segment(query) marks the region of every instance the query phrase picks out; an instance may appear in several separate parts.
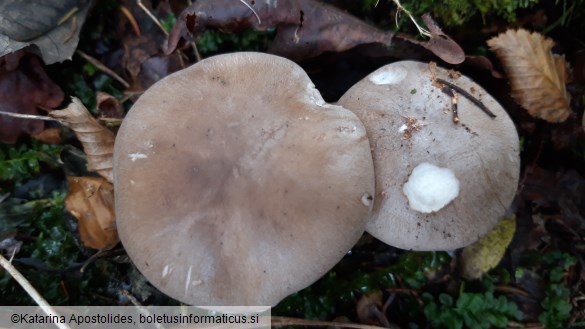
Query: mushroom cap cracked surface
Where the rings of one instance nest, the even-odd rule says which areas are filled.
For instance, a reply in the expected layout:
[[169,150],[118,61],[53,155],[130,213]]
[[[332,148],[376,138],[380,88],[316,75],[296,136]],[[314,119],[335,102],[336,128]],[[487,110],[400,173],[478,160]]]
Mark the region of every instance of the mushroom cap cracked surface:
[[325,103],[304,71],[291,61],[276,56],[257,53],[237,53],[211,57],[159,81],[143,94],[130,110],[117,135],[114,157],[117,225],[120,237],[131,259],[148,280],[165,293],[185,303],[196,305],[275,305],[283,298],[313,283],[340,260],[362,235],[373,205],[374,175],[369,143],[363,125],[351,111]]
[[[365,230],[385,243],[404,249],[421,250],[449,250],[459,248],[474,242],[489,231],[505,213],[512,201],[517,189],[520,165],[519,152],[519,141],[515,126],[503,108],[480,86],[465,76],[450,79],[448,70],[436,68],[436,77],[458,86],[483,103],[496,117],[492,118],[468,99],[455,91],[457,96],[459,123],[454,123],[452,110],[452,98],[432,82],[433,71],[428,64],[410,61],[402,61],[387,65],[370,74],[345,93],[338,104],[353,111],[358,115],[366,127],[372,150],[376,175],[376,193],[372,218]],[[441,202],[438,210],[428,211],[414,210],[405,193],[411,194],[409,186],[404,188],[415,168],[430,165],[438,168],[438,172],[447,168],[455,177],[456,181],[447,183],[450,196]],[[420,187],[413,193],[437,191],[442,193],[433,181],[417,182]],[[426,195],[421,200],[434,200],[437,195]],[[425,174],[425,179],[437,174]]]

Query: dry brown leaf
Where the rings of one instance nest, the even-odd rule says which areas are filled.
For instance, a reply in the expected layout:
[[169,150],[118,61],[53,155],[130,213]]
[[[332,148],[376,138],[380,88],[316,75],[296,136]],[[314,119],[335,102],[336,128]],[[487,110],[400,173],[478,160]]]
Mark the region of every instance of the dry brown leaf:
[[567,80],[567,65],[563,56],[553,55],[551,49],[555,42],[537,33],[531,33],[523,29],[509,30],[487,41],[491,50],[495,52],[502,63],[509,78],[514,99],[529,112],[532,116],[552,122],[562,122],[570,116],[570,99],[565,87]]
[[81,102],[78,98],[73,97],[71,102],[68,107],[62,110],[53,111],[48,114],[58,120],[64,125],[72,129],[83,146],[84,151],[87,156],[88,166],[88,170],[95,171],[105,178],[111,183],[113,183],[112,159],[115,136],[112,132],[98,123]]
[[61,130],[62,129],[54,127],[52,128],[48,128],[44,130],[37,134],[31,135],[31,137],[42,142],[43,143],[48,144],[52,144],[56,145],[62,143],[61,134],[60,136]]
[[[64,98],[64,93],[48,76],[41,61],[37,56],[30,54],[23,50],[0,57],[0,111],[21,114],[39,115],[40,113],[37,108],[54,108],[60,105]],[[45,124],[39,120],[30,120],[0,115],[0,143],[15,143],[19,137],[26,134],[31,135],[41,133]]]
[[112,249],[119,241],[115,224],[114,201],[114,194],[113,185],[101,177],[67,177],[70,189],[65,201],[66,208],[70,213],[78,219],[79,229],[81,239],[85,246],[96,249],[103,250]]

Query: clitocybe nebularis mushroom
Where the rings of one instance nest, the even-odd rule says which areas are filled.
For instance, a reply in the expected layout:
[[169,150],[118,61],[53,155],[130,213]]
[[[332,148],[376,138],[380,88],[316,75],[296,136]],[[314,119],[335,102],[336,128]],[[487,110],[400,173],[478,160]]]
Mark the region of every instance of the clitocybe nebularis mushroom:
[[304,71],[291,61],[276,56],[257,53],[236,53],[211,57],[159,81],[143,94],[127,115],[117,135],[114,157],[117,225],[120,237],[130,257],[147,279],[162,291],[183,302],[196,305],[275,305],[283,298],[311,284],[337,263],[361,236],[373,205],[374,181],[373,165],[365,129],[354,113],[339,106],[326,104]]
[[[376,194],[372,219],[365,230],[388,244],[405,249],[422,250],[447,250],[462,247],[475,241],[490,230],[509,207],[516,192],[519,175],[519,139],[513,123],[503,108],[482,88],[467,77],[449,78],[449,72],[441,68],[432,69],[428,64],[402,60],[380,68],[356,84],[340,99],[339,104],[355,112],[365,125],[371,145],[376,175]],[[490,112],[486,113],[456,90],[443,91],[440,84],[440,79],[461,88],[486,106]],[[451,112],[453,99],[457,104],[457,117]]]

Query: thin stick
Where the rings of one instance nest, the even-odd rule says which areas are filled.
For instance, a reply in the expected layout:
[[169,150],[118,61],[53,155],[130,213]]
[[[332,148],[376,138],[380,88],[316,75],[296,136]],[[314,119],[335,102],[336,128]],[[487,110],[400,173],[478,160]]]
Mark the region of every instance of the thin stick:
[[59,120],[51,118],[46,116],[42,116],[26,114],[14,113],[10,112],[0,111],[0,115],[17,118],[26,119],[39,120],[50,121],[54,121],[59,122]]
[[[0,264],[21,286],[27,293],[41,308],[48,316],[59,315],[50,304],[43,298],[23,275],[5,258],[0,254]],[[61,323],[55,323],[61,329],[71,329],[68,325]]]
[[196,43],[193,41],[190,43],[193,49],[196,59],[197,62],[201,61],[202,58],[200,52],[198,50]]
[[238,0],[246,6],[253,12],[257,19],[259,24],[261,24],[261,20],[259,16],[253,8],[247,3],[243,0]]
[[151,19],[162,31],[168,38],[169,34],[165,29],[157,18],[151,13],[149,9],[145,7],[141,0],[137,0],[137,3],[138,5]]
[[[397,16],[400,11],[403,11],[410,19],[414,24],[418,30],[420,34],[425,36],[430,37],[432,36],[430,32],[426,29],[420,26],[409,11],[405,8],[402,5],[399,0],[393,0],[398,9],[397,14]],[[397,17],[396,15],[396,21],[397,19],[398,15]]]
[[382,327],[367,325],[351,323],[334,322],[324,321],[317,321],[302,319],[283,317],[273,316],[271,318],[272,326],[278,327],[287,326],[310,326],[314,327],[321,326],[334,326],[343,328],[362,329],[386,329]]
[[103,64],[98,60],[87,54],[79,50],[76,50],[76,53],[95,66],[100,70],[109,75],[116,80],[122,84],[125,88],[129,88],[130,84],[112,70]]
[[[151,314],[148,309],[145,308],[130,292],[125,289],[122,288],[118,290],[125,296],[125,297],[129,299],[132,304],[136,307],[137,307],[140,313],[146,316],[150,316]],[[156,328],[160,329],[164,329],[165,327],[158,323],[155,323]]]
[[120,10],[129,21],[137,37],[141,37],[141,32],[138,24],[135,18],[132,14],[129,9],[128,9],[124,6],[120,6]]
[[492,112],[480,101],[466,91],[460,87],[445,80],[438,78],[437,77],[436,81],[445,85],[456,91],[462,95],[476,105],[484,112],[493,119],[494,118],[496,118],[496,115]]

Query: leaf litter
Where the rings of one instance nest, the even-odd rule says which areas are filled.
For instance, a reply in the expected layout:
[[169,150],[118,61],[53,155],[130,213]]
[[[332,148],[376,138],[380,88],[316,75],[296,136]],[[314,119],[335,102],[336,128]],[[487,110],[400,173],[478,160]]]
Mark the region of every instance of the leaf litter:
[[[234,32],[249,29],[277,29],[276,37],[267,49],[297,60],[317,57],[325,52],[345,51],[355,46],[374,42],[391,45],[394,37],[427,47],[446,62],[455,62],[468,58],[457,44],[431,21],[426,21],[429,30],[436,26],[434,40],[423,41],[406,35],[384,31],[367,24],[343,11],[316,1],[279,1],[283,7],[275,8],[266,7],[267,1],[257,1],[250,7],[239,4],[200,0],[179,15],[166,49],[164,33],[131,1],[122,1],[130,15],[120,16],[120,24],[117,26],[121,41],[119,47],[109,52],[87,51],[129,81],[131,86],[124,90],[128,95],[142,91],[154,82],[193,60],[183,54],[164,57],[163,50],[170,52],[174,47],[181,47],[204,31],[221,29],[222,31]],[[532,121],[528,116],[515,115],[521,136],[525,136],[523,160],[523,188],[514,209],[526,209],[534,217],[517,216],[518,227],[528,227],[530,233],[520,245],[512,241],[503,259],[504,264],[508,254],[519,252],[523,255],[533,251],[546,253],[559,248],[575,255],[582,250],[584,229],[582,226],[585,206],[582,202],[585,148],[580,153],[577,145],[583,142],[583,133],[572,128],[581,124],[581,119],[569,114],[565,123],[571,127],[570,131],[561,128],[566,126],[553,128]],[[422,303],[418,297],[424,291],[444,290],[455,297],[461,282],[459,268],[453,264],[440,263],[441,265],[429,271],[428,264],[437,264],[433,262],[424,264],[422,269],[416,269],[422,262],[410,264],[408,274],[400,274],[398,257],[387,257],[387,255],[413,256],[408,258],[418,259],[415,253],[403,252],[371,242],[360,243],[330,276],[355,276],[355,267],[369,271],[364,278],[352,277],[354,285],[347,289],[343,280],[323,280],[334,284],[320,286],[319,283],[309,290],[314,292],[301,292],[300,296],[317,296],[322,301],[324,309],[330,299],[347,306],[347,300],[354,309],[344,314],[359,313],[359,318],[371,322],[370,312],[374,313],[377,324],[387,325],[386,318],[403,326],[409,325],[395,315],[395,309],[403,310],[413,302]],[[72,187],[67,208],[79,217],[80,234],[85,245],[97,249],[108,248],[117,242],[112,226],[112,207],[100,194],[102,190],[107,196],[111,188],[102,177],[69,177]],[[99,142],[92,146],[85,145],[90,168],[103,170],[107,178],[109,169],[106,164],[113,137],[103,137],[88,111],[83,114],[70,113],[59,119],[77,129],[85,143]],[[546,284],[546,277],[532,277],[529,273],[546,273],[552,269],[537,265],[512,262],[511,270],[523,271],[517,281],[501,281],[499,291],[524,306],[521,298],[527,290],[532,298],[543,298],[547,292],[529,286]],[[106,118],[120,118],[124,111],[119,101],[106,95],[102,95],[98,107]],[[155,9],[147,0],[144,2],[158,18],[171,12],[178,13],[186,7],[176,1],[160,2]],[[570,275],[574,267],[563,269],[564,277],[578,291],[585,287],[584,279]],[[209,8],[218,21],[199,15],[192,8]],[[479,58],[480,65],[497,77],[498,73],[485,57]],[[557,110],[543,116],[558,121],[568,114]],[[535,310],[527,311],[529,321],[538,321],[538,314],[528,314],[528,312],[541,312],[542,309],[537,301]],[[576,308],[583,305],[578,292],[570,295]],[[484,278],[498,276],[501,266],[484,274]],[[6,237],[8,242],[22,241],[17,233]],[[553,83],[551,92],[556,98],[561,83]],[[380,307],[380,300],[393,304],[388,309]],[[389,272],[377,273],[376,270],[393,266]],[[366,276],[382,278],[372,284]],[[500,87],[501,81],[492,79],[487,81]],[[547,42],[539,46],[550,53]],[[582,103],[576,108],[577,114],[582,112]],[[530,132],[522,127],[535,126]],[[542,137],[543,142],[539,145],[536,137]],[[569,112],[575,113],[567,101]],[[337,23],[327,27],[322,23]],[[516,229],[515,240],[521,234]],[[76,112],[82,105],[69,111]],[[506,68],[512,85],[512,76]],[[345,44],[342,37],[349,36]],[[344,299],[334,296],[351,296]],[[359,297],[356,292],[365,292]],[[142,39],[136,33],[139,29]]]

